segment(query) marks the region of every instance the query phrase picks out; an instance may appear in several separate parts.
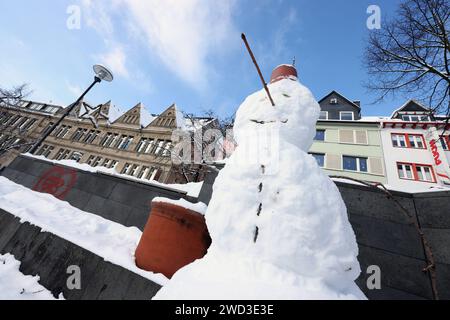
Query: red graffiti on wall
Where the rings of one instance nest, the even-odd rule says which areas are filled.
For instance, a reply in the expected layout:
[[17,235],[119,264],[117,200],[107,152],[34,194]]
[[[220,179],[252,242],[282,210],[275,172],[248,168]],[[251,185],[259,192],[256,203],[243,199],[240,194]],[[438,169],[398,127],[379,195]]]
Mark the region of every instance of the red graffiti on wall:
[[75,170],[56,166],[46,171],[40,178],[33,188],[33,190],[38,192],[50,194],[59,199],[62,200],[66,197],[75,184],[77,179],[77,171]]

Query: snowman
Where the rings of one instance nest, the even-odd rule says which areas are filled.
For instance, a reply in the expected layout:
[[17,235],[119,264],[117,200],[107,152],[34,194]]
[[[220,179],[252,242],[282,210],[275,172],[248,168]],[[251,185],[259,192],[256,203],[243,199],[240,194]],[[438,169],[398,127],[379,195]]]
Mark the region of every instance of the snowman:
[[[238,146],[215,181],[212,197],[205,216],[212,243],[207,255],[182,269],[158,293],[154,299],[171,300],[212,300],[347,299],[366,299],[355,283],[361,271],[357,258],[358,249],[354,233],[348,219],[346,207],[335,184],[326,175],[308,152],[315,134],[315,126],[319,117],[320,107],[309,90],[298,82],[295,75],[277,77],[269,87],[275,106],[273,106],[264,90],[255,93],[246,98],[237,111],[234,129],[234,135]],[[280,66],[285,69],[293,66]]]

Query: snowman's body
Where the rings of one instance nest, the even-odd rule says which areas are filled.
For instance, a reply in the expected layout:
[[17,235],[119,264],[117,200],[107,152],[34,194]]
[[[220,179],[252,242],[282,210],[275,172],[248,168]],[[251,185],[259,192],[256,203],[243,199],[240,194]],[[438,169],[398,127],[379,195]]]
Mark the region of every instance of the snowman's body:
[[[246,99],[237,112],[234,131],[238,147],[216,179],[212,198],[206,214],[206,219],[212,240],[212,245],[205,257],[180,270],[166,286],[157,294],[156,299],[354,299],[365,298],[354,282],[360,273],[360,267],[357,260],[358,250],[354,233],[348,220],[346,209],[336,186],[318,166],[314,158],[307,153],[312,143],[320,108],[308,89],[292,79],[285,79],[270,85],[270,91],[277,106],[271,105],[263,89]],[[271,137],[262,141],[257,141],[266,133]]]

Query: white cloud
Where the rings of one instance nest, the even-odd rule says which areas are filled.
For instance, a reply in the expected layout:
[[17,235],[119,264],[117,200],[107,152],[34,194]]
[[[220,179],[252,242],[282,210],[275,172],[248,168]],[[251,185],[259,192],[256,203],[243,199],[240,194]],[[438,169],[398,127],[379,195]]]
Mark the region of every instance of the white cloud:
[[95,7],[96,11],[100,12],[100,22],[95,25],[96,30],[106,35],[112,32],[111,16],[121,13],[124,25],[133,26],[125,29],[130,30],[139,30],[139,35],[146,45],[149,53],[155,55],[168,68],[180,78],[197,88],[204,88],[208,81],[209,69],[213,68],[212,54],[223,54],[227,49],[231,36],[238,37],[232,18],[232,10],[234,6],[235,0],[223,1],[195,0],[116,0],[112,6],[110,2],[96,1],[94,6],[92,1],[83,0],[91,8]]
[[80,86],[74,85],[67,81],[66,82],[66,86],[69,92],[75,97],[79,97],[82,93],[83,92]]
[[104,65],[112,71],[115,76],[121,76],[125,78],[129,78],[129,72],[127,68],[126,63],[127,58],[123,48],[119,46],[111,47],[111,51],[104,54],[97,55],[95,58],[99,60],[100,63]]

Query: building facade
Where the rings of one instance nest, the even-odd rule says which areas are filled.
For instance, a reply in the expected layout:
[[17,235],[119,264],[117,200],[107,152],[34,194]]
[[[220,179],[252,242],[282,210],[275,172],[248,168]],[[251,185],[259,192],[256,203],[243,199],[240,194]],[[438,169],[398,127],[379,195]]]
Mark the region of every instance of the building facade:
[[390,188],[407,191],[421,191],[431,188],[450,186],[450,137],[448,131],[450,127],[445,117],[438,116],[416,101],[410,100],[392,113],[391,117],[362,117],[359,102],[350,100],[334,91],[319,101],[322,113],[316,127],[316,136],[310,152],[329,176],[342,176],[370,182],[376,182],[385,184]]
[[[39,147],[34,154],[54,160],[73,160],[80,163],[85,163],[94,167],[98,166],[113,168],[119,173],[141,179],[166,183],[185,183],[184,178],[179,175],[178,170],[172,163],[171,156],[173,131],[189,121],[197,122],[189,128],[204,128],[214,125],[215,120],[211,118],[194,118],[186,119],[177,109],[176,105],[172,105],[159,115],[150,115],[141,103],[121,115],[110,102],[106,102],[90,113],[89,108],[85,108],[86,104],[82,103],[74,109]],[[31,149],[32,144],[41,135],[67,111],[62,107],[29,101],[25,101],[14,107],[0,106],[0,160],[0,167],[8,165],[18,154],[26,152]],[[94,127],[92,119],[98,126]]]
[[390,186],[400,189],[413,191],[440,186],[450,186],[450,141],[448,131],[450,127],[446,121],[441,121],[427,108],[415,101],[411,100],[395,111],[389,119],[383,120],[380,124],[380,129],[385,158],[387,178]]
[[365,120],[361,118],[361,109],[358,101],[352,101],[346,98],[337,92],[333,91],[318,102],[321,108],[321,115],[316,127],[316,136],[310,152],[329,176],[342,176],[365,181],[387,183],[387,179],[384,161],[384,156],[379,127],[379,121],[375,120]]

